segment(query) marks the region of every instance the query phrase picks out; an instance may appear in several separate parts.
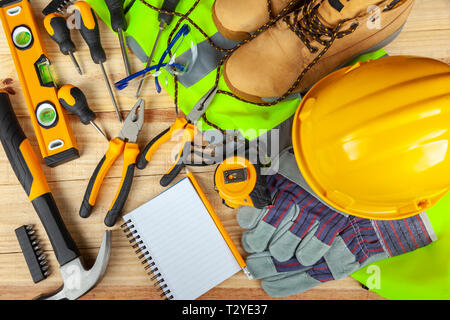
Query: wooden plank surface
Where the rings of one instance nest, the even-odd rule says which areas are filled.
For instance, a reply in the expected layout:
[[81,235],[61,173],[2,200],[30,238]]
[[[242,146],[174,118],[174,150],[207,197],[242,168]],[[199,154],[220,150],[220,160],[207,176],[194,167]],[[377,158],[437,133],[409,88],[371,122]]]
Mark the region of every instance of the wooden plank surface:
[[[0,299],[30,299],[37,295],[57,288],[61,283],[58,266],[44,231],[31,205],[28,201],[10,166],[2,149],[0,147],[0,201],[3,205],[0,214]],[[107,147],[106,141],[89,126],[84,126],[73,116],[69,116],[81,151],[81,158],[55,168],[43,167],[65,222],[87,262],[92,263],[96,256],[104,229],[103,219],[120,179],[121,161],[115,164],[105,180],[96,206],[90,219],[82,219],[77,215],[88,179]],[[389,54],[428,56],[450,63],[450,0],[416,0],[412,13],[403,31],[397,39],[386,48]],[[152,284],[119,228],[115,226],[113,233],[113,245],[110,263],[105,277],[97,287],[83,297],[83,299],[159,299],[159,295]],[[117,121],[98,66],[92,63],[86,46],[78,34],[72,33],[78,49],[76,56],[86,74],[82,77],[76,74],[69,58],[60,54],[57,46],[42,32],[43,38],[60,83],[71,83],[82,88],[89,100],[91,108],[99,115],[96,121],[112,137],[121,129]],[[135,209],[163,190],[159,185],[160,176],[168,169],[174,144],[170,143],[161,148],[152,160],[152,164],[145,170],[137,170],[131,193],[125,207],[125,212]],[[36,285],[32,282],[13,230],[23,224],[35,224],[39,238],[44,239],[44,248],[53,272],[49,278]],[[171,124],[175,117],[171,99],[166,93],[158,95],[149,80],[142,96],[146,99],[146,123],[141,133],[139,142],[142,147],[153,137]],[[14,79],[13,88],[18,93],[11,98],[22,127],[38,153],[37,145],[5,36],[1,31],[0,42],[0,79],[9,78]],[[358,282],[349,278],[321,285],[307,292],[286,299],[381,299],[379,295],[363,290]],[[241,272],[204,295],[201,299],[270,299],[260,287],[260,281],[249,281]],[[201,185],[242,254],[240,238],[243,231],[238,225],[235,218],[236,212],[223,206],[219,197],[213,190],[213,166],[194,170]],[[102,43],[109,58],[105,66],[113,83],[123,77],[123,65],[117,38],[101,21]],[[129,110],[136,101],[131,94],[117,96],[121,110]],[[36,16],[41,17],[41,11],[48,0],[32,0]],[[130,54],[134,71],[141,65],[136,57]]]

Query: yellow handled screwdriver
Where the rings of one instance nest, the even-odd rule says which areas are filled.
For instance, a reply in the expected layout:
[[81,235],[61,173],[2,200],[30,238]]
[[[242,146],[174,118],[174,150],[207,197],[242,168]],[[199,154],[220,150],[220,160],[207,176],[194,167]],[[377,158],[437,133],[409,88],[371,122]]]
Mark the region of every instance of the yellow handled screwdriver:
[[99,29],[97,19],[92,9],[89,4],[83,1],[77,1],[74,5],[75,12],[79,14],[80,32],[83,38],[89,47],[90,53],[94,63],[99,64],[110,96],[117,116],[120,122],[122,122],[122,118],[110,83],[103,64],[106,60],[106,55],[104,50],[101,45]]
[[98,126],[94,121],[97,115],[89,108],[86,97],[80,89],[72,85],[65,85],[58,90],[58,98],[62,106],[67,110],[77,115],[81,122],[85,125],[90,124],[109,142],[109,138],[105,134]]
[[69,55],[79,74],[82,75],[81,69],[78,63],[73,54],[76,50],[75,46],[71,39],[70,32],[67,26],[65,18],[61,15],[57,13],[52,13],[47,15],[44,19],[44,26],[46,31],[49,35],[58,45],[61,52],[65,55]]

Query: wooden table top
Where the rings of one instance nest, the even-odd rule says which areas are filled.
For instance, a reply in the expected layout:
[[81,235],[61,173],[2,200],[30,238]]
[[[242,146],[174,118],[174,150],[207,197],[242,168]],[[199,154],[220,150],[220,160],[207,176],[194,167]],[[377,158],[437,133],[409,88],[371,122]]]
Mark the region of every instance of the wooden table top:
[[[51,292],[62,284],[59,268],[44,230],[32,206],[27,199],[9,164],[4,151],[0,147],[0,203],[3,203],[0,216],[0,299],[30,299],[41,293]],[[88,180],[107,147],[105,140],[90,126],[83,126],[74,115],[69,116],[81,153],[81,158],[55,168],[42,166],[66,225],[88,264],[92,264],[95,260],[104,230],[103,220],[120,180],[122,160],[117,161],[104,181],[97,203],[89,220],[80,218],[78,211]],[[82,89],[88,98],[90,106],[97,114],[97,122],[110,136],[114,136],[120,129],[99,68],[92,62],[86,45],[78,33],[71,33],[78,49],[76,56],[85,74],[79,77],[69,58],[61,54],[56,44],[44,33],[41,10],[49,0],[33,0],[32,3],[50,59],[55,67],[59,83],[76,85]],[[407,23],[398,38],[385,49],[390,55],[413,55],[431,57],[450,63],[450,2],[446,0],[417,0]],[[159,299],[159,295],[118,226],[113,231],[111,258],[108,269],[102,281],[81,299]],[[159,184],[160,177],[169,167],[173,145],[169,143],[158,150],[147,169],[136,170],[132,190],[123,211],[128,213],[164,190]],[[157,94],[150,80],[142,92],[146,103],[146,120],[138,142],[142,148],[153,137],[169,126],[176,119],[172,99],[165,93]],[[13,230],[25,224],[34,224],[46,252],[52,272],[49,278],[37,284],[33,283]],[[11,99],[22,127],[38,155],[39,151],[13,62],[4,34],[1,31],[0,42],[0,79],[10,78],[14,80],[12,85],[16,93]],[[323,284],[307,292],[285,299],[383,299],[378,295],[363,289],[357,281],[349,277],[344,279]],[[261,288],[259,280],[250,281],[240,272],[202,296],[201,299],[271,299]],[[213,191],[213,174],[215,166],[192,169],[227,230],[243,255],[239,240],[243,231],[238,225],[235,218],[236,212],[223,206],[220,197]],[[102,43],[107,55],[106,69],[112,83],[125,76],[118,40],[112,32],[100,21]],[[134,96],[125,94],[117,96],[120,108],[125,116],[135,103]],[[132,69],[137,70],[142,66],[134,55],[130,54]]]

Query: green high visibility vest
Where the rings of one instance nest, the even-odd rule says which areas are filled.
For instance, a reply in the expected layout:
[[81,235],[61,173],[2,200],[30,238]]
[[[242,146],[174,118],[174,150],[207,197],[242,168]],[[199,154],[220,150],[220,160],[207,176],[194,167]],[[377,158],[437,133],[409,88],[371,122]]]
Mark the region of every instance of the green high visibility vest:
[[[428,215],[438,238],[436,242],[424,248],[399,256],[378,262],[362,269],[351,275],[357,280],[382,296],[389,299],[450,299],[450,195],[446,195],[438,204],[428,211]],[[223,129],[239,130],[245,138],[252,140],[288,120],[295,112],[299,104],[301,97],[279,103],[271,107],[262,107],[240,101],[226,95],[217,94],[206,112],[208,120]],[[214,84],[216,75],[216,67],[221,54],[211,47],[200,32],[191,26],[191,31],[176,52],[177,60],[190,59],[192,43],[197,48],[198,58],[191,67],[192,71],[180,76],[179,95],[179,107],[187,115],[192,108]],[[129,48],[145,63],[155,41],[159,25],[158,12],[148,7],[140,0],[136,0],[126,15],[128,26],[125,35]],[[224,38],[219,34],[212,20],[211,10],[214,0],[201,0],[197,7],[189,16],[217,44],[225,48],[231,48],[236,44]],[[167,39],[180,18],[176,16],[163,33],[155,53],[156,62],[167,47]],[[104,0],[87,0],[99,17],[109,26],[110,22],[109,13]],[[163,69],[159,82],[173,98],[174,96],[174,84],[172,75]],[[186,13],[196,0],[184,0],[179,3],[176,12]],[[360,57],[355,60],[376,59],[386,54],[383,49]],[[220,77],[219,89],[229,91],[222,77]],[[162,0],[151,0],[152,6],[161,7]],[[204,130],[211,128],[200,123],[200,127]],[[125,8],[132,1],[125,0]]]
[[[285,101],[270,107],[264,107],[240,101],[232,97],[222,94],[217,94],[206,112],[207,119],[214,124],[224,130],[238,130],[247,140],[252,140],[281,124],[295,113],[300,101],[300,97]],[[177,60],[183,61],[192,57],[191,45],[195,45],[198,56],[193,65],[189,65],[190,71],[178,77],[180,82],[178,95],[180,108],[186,115],[198,101],[211,89],[215,82],[218,60],[224,55],[212,47],[201,33],[185,20],[180,24],[180,28],[185,23],[190,26],[190,32],[176,52]],[[148,7],[140,0],[135,0],[133,4],[125,16],[128,23],[128,28],[124,33],[128,46],[144,63],[152,49],[159,29],[158,12]],[[215,43],[223,48],[232,48],[237,42],[227,40],[219,34],[212,20],[211,10],[214,0],[202,0],[189,16],[211,39]],[[180,17],[175,17],[171,23],[162,34],[154,55],[157,62],[167,47],[167,41],[171,32],[177,24]],[[99,17],[110,27],[110,21],[109,12],[103,0],[87,0]],[[163,70],[160,79],[160,83],[173,98],[174,96],[174,80],[167,70]],[[191,8],[196,0],[184,0],[179,2],[176,12],[185,13]],[[219,83],[219,89],[230,92],[230,91],[221,75]],[[382,50],[365,58],[378,58],[386,53]],[[162,6],[162,0],[148,1],[152,5],[158,7]],[[212,128],[199,121],[199,127],[204,131]],[[125,0],[125,9],[133,0]],[[152,78],[145,81],[153,81]]]
[[377,262],[352,274],[353,277],[373,291],[388,299],[435,300],[446,300],[450,299],[450,194],[448,194],[433,207],[427,211],[429,219],[437,237],[437,241],[423,248],[398,256]]

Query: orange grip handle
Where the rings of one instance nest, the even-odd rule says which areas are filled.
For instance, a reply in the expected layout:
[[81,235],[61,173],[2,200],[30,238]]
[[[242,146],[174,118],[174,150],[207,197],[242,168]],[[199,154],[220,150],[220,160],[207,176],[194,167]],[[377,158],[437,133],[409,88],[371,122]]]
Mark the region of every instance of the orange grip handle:
[[154,153],[161,145],[170,140],[172,136],[180,130],[184,129],[188,124],[187,120],[184,118],[177,118],[173,125],[161,133],[149,142],[140,155],[139,159],[136,166],[140,169],[144,169],[150,161]]
[[108,149],[102,159],[97,166],[89,182],[88,186],[86,190],[82,204],[80,208],[80,217],[86,218],[90,215],[92,208],[95,204],[100,188],[105,177],[112,165],[117,159],[119,155],[124,151],[125,142],[119,138],[115,138],[110,141]]
[[105,225],[112,227],[116,223],[117,219],[121,213],[130,192],[134,175],[134,170],[137,158],[140,152],[138,144],[134,143],[126,143],[124,152],[123,169],[120,184],[118,190],[114,199],[105,218]]
[[95,20],[93,12],[91,7],[87,2],[83,1],[78,1],[73,4],[75,8],[75,10],[78,10],[80,15],[82,19],[82,22],[87,29],[91,30],[95,28],[97,24]]
[[60,14],[56,13],[50,13],[49,15],[45,16],[44,21],[44,27],[47,32],[50,36],[54,36],[55,32],[55,31],[52,25],[51,26],[52,19],[56,18],[57,19],[61,18],[65,19]]
[[196,134],[196,128],[193,124],[189,123],[184,127],[183,138],[182,149],[180,150],[174,163],[172,166],[161,179],[160,182],[161,186],[165,187],[169,185],[175,178],[185,166],[184,155],[190,150],[192,142]]
[[20,125],[15,114],[8,93],[0,89],[0,140],[9,161],[17,177],[24,189],[30,201],[51,192],[39,161],[30,143]]
[[183,152],[188,144],[190,145],[194,139],[195,133],[195,129],[190,127],[186,127],[183,134],[183,142],[180,150],[174,163],[170,169],[166,172],[166,175],[168,175],[180,161],[181,157],[183,156]]
[[25,162],[26,162],[26,166],[30,173],[33,178],[30,191],[28,195],[30,202],[42,195],[50,192],[47,180],[44,175],[42,168],[38,159],[28,139],[27,139],[22,142],[19,148]]

